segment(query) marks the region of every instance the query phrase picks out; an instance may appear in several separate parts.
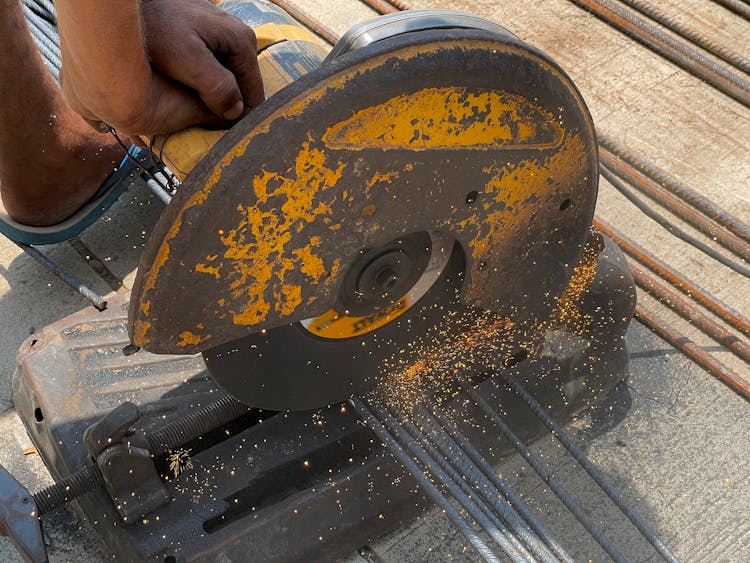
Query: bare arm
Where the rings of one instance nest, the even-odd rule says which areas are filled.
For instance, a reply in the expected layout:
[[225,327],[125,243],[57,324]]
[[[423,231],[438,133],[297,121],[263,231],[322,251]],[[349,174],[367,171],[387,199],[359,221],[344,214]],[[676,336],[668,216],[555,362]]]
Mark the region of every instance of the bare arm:
[[222,127],[262,101],[262,85],[257,64],[255,37],[249,27],[205,0],[57,0],[56,4],[63,57],[62,87],[70,103],[79,113],[92,122],[105,121],[124,134],[132,136],[171,132],[196,124]]

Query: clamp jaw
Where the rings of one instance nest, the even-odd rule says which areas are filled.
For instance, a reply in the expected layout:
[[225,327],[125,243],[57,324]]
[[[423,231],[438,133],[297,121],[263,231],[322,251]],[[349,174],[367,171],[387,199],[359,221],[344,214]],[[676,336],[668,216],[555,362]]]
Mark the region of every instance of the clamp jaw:
[[143,432],[132,429],[140,417],[136,404],[125,401],[85,431],[84,442],[95,463],[88,466],[37,494],[33,495],[0,464],[0,535],[8,537],[25,560],[34,563],[46,563],[48,559],[40,518],[43,512],[49,512],[102,484],[112,499],[119,514],[125,524],[134,522],[167,503],[170,498],[155,468],[146,437]]
[[8,537],[25,560],[34,563],[46,563],[48,559],[42,531],[38,508],[31,493],[16,480],[4,467],[0,464],[0,535]]
[[169,496],[155,468],[144,432],[132,430],[140,416],[137,406],[131,402],[124,402],[87,429],[84,434],[84,442],[102,474],[105,488],[112,499],[118,512],[125,523],[131,523],[169,502]]

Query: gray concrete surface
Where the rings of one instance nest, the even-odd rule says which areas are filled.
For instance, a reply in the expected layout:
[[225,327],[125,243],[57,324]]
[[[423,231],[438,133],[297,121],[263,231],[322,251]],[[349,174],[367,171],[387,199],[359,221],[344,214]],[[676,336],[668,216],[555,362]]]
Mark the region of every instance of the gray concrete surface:
[[[750,561],[750,524],[745,514],[750,498],[747,468],[750,464],[750,409],[746,402],[640,326],[631,330],[633,377],[612,401],[580,418],[571,428],[595,463],[624,489],[684,561]],[[454,2],[411,0],[411,8],[458,8],[489,17],[554,57],[575,81],[590,107],[597,126],[744,220],[750,222],[750,111],[564,0],[459,0]],[[0,409],[0,461],[33,490],[49,481],[37,456],[22,454],[29,442],[10,404],[9,383],[19,345],[32,331],[85,305],[79,298],[11,243],[0,239]],[[750,283],[661,230],[602,181],[598,214],[746,315],[750,317]],[[81,237],[81,241],[127,286],[131,285],[138,254],[161,207],[142,185],[134,187],[105,218]],[[371,550],[387,561],[476,560],[476,555],[434,511],[394,535],[371,543]],[[656,561],[654,554],[550,439],[536,445],[559,477],[580,494],[634,561]],[[510,460],[500,468],[581,560],[601,561],[603,556],[519,459]],[[652,4],[710,33],[747,55],[750,24],[707,0],[653,0]],[[91,533],[71,512],[62,511],[48,520],[51,561],[96,562],[103,558]],[[296,3],[339,32],[375,13],[356,0],[332,3],[321,0],[300,0]],[[103,293],[111,289],[67,242],[49,249],[52,256]],[[749,379],[748,366],[663,309],[658,313]],[[0,539],[0,562],[18,560],[8,542]],[[646,296],[642,301],[656,307]]]

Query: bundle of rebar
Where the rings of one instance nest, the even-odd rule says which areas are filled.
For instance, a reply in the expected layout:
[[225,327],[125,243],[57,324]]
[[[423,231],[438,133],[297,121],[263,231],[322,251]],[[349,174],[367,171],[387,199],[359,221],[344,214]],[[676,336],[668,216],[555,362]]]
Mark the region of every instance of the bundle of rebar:
[[[407,411],[383,397],[374,393],[366,397],[350,399],[351,404],[363,420],[417,481],[426,493],[461,532],[485,561],[498,561],[497,547],[514,561],[538,561],[543,562],[572,561],[571,556],[518,495],[460,430],[458,421],[428,393],[420,403]],[[614,561],[625,562],[625,558],[577,501],[554,476],[544,462],[519,437],[502,414],[465,378],[458,377],[463,396],[477,405],[486,418],[481,424],[490,423],[514,448]],[[677,562],[677,558],[640,514],[595,466],[562,428],[523,386],[520,382],[503,374],[495,374],[492,385],[507,385],[522,399],[543,424],[666,561]]]

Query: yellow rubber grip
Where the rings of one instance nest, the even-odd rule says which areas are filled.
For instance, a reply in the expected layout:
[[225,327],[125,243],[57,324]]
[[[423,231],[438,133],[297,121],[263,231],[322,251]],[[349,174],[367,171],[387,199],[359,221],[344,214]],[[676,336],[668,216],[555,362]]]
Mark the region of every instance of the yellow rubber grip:
[[[150,139],[141,137],[144,142],[151,145],[153,151],[180,180],[184,180],[187,175],[221,137],[225,134],[227,130],[211,130],[199,127],[193,127],[167,135],[158,135]],[[292,81],[291,77],[277,64],[267,48],[282,42],[290,40],[316,42],[315,37],[304,28],[292,25],[268,23],[255,28],[260,71],[263,81],[265,98],[269,97]]]

